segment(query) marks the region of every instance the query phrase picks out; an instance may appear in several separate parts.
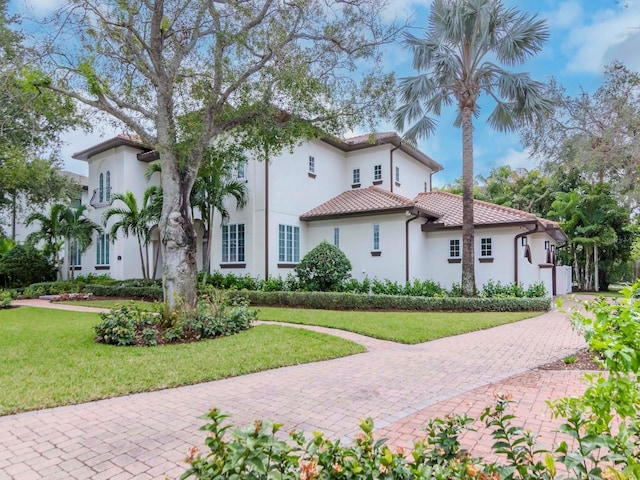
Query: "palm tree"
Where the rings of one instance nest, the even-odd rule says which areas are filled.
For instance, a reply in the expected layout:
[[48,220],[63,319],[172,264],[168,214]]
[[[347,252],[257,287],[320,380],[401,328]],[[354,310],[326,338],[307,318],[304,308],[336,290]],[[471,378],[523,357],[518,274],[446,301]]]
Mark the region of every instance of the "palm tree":
[[130,235],[137,237],[138,242],[142,273],[145,283],[149,278],[149,267],[148,252],[146,248],[149,242],[150,225],[153,220],[153,210],[148,207],[152,201],[154,190],[152,186],[145,193],[143,200],[142,207],[139,207],[135,196],[132,192],[128,191],[124,194],[112,194],[111,199],[111,205],[118,201],[123,203],[125,207],[111,207],[104,213],[103,218],[105,226],[112,217],[118,217],[117,221],[112,225],[109,231],[109,235],[112,240],[116,238],[120,230],[126,238]]
[[413,65],[421,74],[400,80],[400,91],[403,104],[394,113],[394,122],[399,130],[404,131],[407,123],[413,124],[405,131],[405,138],[414,142],[421,137],[426,137],[434,132],[437,123],[429,115],[439,116],[444,107],[455,103],[459,111],[454,125],[462,128],[463,156],[463,227],[462,287],[464,296],[475,294],[473,199],[473,116],[479,116],[479,96],[484,93],[497,103],[488,120],[489,125],[500,131],[514,130],[520,123],[543,119],[551,110],[553,104],[542,95],[543,85],[534,81],[525,73],[510,73],[499,65],[511,66],[523,63],[527,58],[540,51],[549,34],[544,21],[512,8],[505,8],[500,0],[435,0],[431,8],[428,27],[424,38],[418,38],[409,33],[404,34],[405,45],[413,52]]
[[62,280],[60,253],[64,244],[65,232],[65,226],[68,207],[63,204],[57,203],[51,206],[51,207],[48,215],[40,212],[31,213],[26,219],[25,224],[29,226],[35,222],[39,222],[40,226],[39,230],[32,233],[27,237],[27,242],[33,245],[41,241],[44,241],[44,254],[54,263],[57,273],[57,278]]
[[217,211],[220,215],[222,224],[226,223],[230,217],[226,202],[229,197],[234,197],[238,209],[243,209],[247,202],[248,193],[246,183],[233,177],[234,168],[246,161],[243,153],[239,148],[231,147],[224,150],[209,149],[206,153],[200,168],[191,193],[191,206],[199,209],[207,237],[207,247],[203,260],[203,266],[204,274],[203,283],[206,283],[208,274],[210,270],[210,262],[214,216]]
[[63,215],[64,219],[62,229],[69,254],[69,262],[71,279],[74,278],[75,255],[72,253],[72,249],[83,254],[92,243],[94,233],[102,233],[102,228],[86,217],[85,213],[87,209],[87,205],[81,205],[76,208],[67,208]]

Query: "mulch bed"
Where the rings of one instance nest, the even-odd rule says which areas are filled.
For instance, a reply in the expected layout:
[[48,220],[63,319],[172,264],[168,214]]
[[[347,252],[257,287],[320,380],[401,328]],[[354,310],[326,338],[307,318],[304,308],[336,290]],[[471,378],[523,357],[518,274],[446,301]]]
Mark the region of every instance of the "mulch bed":
[[576,358],[576,362],[567,362],[563,359],[559,359],[553,362],[537,367],[542,370],[604,370],[596,360],[598,354],[586,348],[577,352],[571,356]]

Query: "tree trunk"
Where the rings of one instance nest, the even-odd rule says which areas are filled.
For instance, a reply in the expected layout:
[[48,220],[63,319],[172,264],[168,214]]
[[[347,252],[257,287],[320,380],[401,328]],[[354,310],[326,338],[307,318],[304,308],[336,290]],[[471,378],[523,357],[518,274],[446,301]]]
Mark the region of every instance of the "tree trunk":
[[207,211],[207,220],[205,224],[207,240],[207,251],[205,252],[203,270],[203,279],[202,283],[203,287],[206,286],[210,272],[211,255],[212,239],[212,228],[214,217],[213,213],[210,208],[208,213]]
[[191,310],[195,307],[196,301],[197,267],[196,256],[196,238],[194,226],[190,213],[190,205],[189,198],[197,170],[191,162],[184,159],[178,159],[175,148],[161,148],[163,199],[163,208],[159,227],[162,245],[163,261],[163,288],[167,314],[180,309]]
[[11,240],[16,241],[16,230],[17,212],[17,208],[16,204],[17,200],[17,196],[15,192],[12,192],[12,200],[11,213],[12,217],[11,230]]
[[139,236],[138,238],[139,250],[139,254],[141,262],[141,271],[142,269],[144,283],[146,284],[147,280],[146,266],[145,264],[143,250],[143,244],[142,240]]
[[594,291],[597,291],[596,292],[600,291],[599,278],[598,272],[599,268],[598,263],[599,265],[598,252],[598,248],[597,244],[594,244]]
[[463,187],[462,191],[463,209],[462,243],[463,244],[462,259],[462,292],[464,296],[472,296],[476,294],[474,260],[475,262],[474,247],[474,220],[473,197],[473,136],[472,109],[466,105],[462,110],[463,161]]

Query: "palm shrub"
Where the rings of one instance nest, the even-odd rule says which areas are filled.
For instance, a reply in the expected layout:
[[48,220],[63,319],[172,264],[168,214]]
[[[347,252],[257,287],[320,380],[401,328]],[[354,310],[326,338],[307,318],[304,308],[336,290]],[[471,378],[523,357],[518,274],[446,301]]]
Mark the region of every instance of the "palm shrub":
[[295,271],[298,277],[302,289],[313,291],[335,291],[349,278],[352,267],[351,263],[343,252],[337,247],[325,241],[323,241],[309,252],[304,257],[296,267]]

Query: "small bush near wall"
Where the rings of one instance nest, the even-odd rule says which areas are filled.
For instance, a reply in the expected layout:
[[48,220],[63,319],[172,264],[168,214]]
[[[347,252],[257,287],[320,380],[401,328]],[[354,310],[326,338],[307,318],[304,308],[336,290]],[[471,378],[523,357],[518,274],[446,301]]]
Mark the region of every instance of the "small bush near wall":
[[541,311],[551,309],[551,298],[486,298],[414,297],[408,296],[374,295],[325,292],[270,292],[244,291],[242,292],[229,292],[230,296],[240,295],[246,297],[252,305],[277,306],[304,308],[348,310],[406,310],[429,311],[466,311],[470,312],[487,311]]
[[296,275],[297,275],[302,288],[309,291],[334,291],[338,290],[343,282],[350,278],[350,272],[352,268],[351,263],[343,252],[337,247],[323,240],[320,244],[315,247],[305,255],[295,268]]

